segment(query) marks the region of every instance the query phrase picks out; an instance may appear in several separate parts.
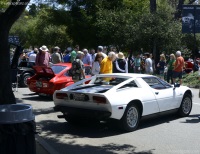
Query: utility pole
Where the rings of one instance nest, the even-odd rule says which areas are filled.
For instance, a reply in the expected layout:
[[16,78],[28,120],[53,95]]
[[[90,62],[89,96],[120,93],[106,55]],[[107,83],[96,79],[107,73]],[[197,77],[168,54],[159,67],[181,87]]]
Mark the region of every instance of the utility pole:
[[150,0],[150,12],[152,13],[156,12],[156,6],[157,8],[156,4],[156,0]]
[[[153,56],[155,59],[156,64],[159,59],[159,53],[156,52],[159,52],[155,49],[157,48],[156,43],[156,38],[153,38]],[[156,13],[157,5],[156,4],[156,0],[150,0],[150,11],[152,14]]]
[[176,20],[180,19],[182,14],[182,5],[183,5],[185,0],[179,0],[176,10],[175,17]]

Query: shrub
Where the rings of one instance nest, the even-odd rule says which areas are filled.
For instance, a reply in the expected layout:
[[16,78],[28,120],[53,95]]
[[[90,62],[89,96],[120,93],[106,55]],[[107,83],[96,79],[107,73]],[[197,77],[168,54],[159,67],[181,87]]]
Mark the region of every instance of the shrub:
[[183,76],[183,85],[185,85],[190,87],[197,88],[200,86],[200,82],[199,78],[198,71],[196,72],[187,74]]

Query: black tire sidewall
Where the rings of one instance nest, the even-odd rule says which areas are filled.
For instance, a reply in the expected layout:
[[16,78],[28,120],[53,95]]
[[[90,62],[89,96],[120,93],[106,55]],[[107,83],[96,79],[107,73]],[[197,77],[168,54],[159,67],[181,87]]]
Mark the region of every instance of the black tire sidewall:
[[[129,104],[126,108],[126,109],[123,116],[120,121],[120,127],[124,130],[128,132],[130,132],[136,130],[139,124],[140,119],[141,115],[141,113],[139,107],[135,104]],[[138,115],[138,120],[136,125],[134,126],[136,127],[130,127],[127,123],[127,113],[129,109],[129,108],[133,107],[137,109]]]
[[26,77],[26,79],[32,76],[31,75],[30,73],[27,73],[23,75],[21,81],[21,86],[23,87],[27,87],[27,81],[25,85],[25,81],[24,83]]
[[[189,115],[192,109],[192,99],[190,95],[189,94],[185,94],[182,100],[181,105],[179,109],[179,115],[183,117],[185,117]],[[186,98],[189,98],[191,102],[191,106],[190,110],[186,115],[183,111],[183,107],[182,109],[183,106],[183,103]]]

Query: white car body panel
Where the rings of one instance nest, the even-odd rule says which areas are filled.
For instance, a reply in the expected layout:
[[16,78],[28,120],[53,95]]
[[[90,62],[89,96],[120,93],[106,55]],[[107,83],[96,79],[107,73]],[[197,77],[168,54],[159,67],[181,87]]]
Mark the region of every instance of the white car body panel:
[[[96,76],[90,77],[92,78],[85,79],[63,89],[55,91],[53,97],[55,106],[64,106],[78,108],[111,112],[110,118],[117,119],[121,119],[123,115],[128,104],[132,101],[136,100],[141,102],[143,109],[142,116],[150,115],[152,114],[179,108],[184,94],[186,90],[191,90],[187,87],[181,86],[181,87],[173,89],[174,87],[163,89],[157,90],[150,87],[141,77],[154,77],[154,76],[142,74],[118,73],[112,73],[114,74],[97,75],[97,77],[121,77],[128,79],[123,82],[114,86],[110,89],[109,88],[112,86],[108,85],[101,85],[89,88],[73,90],[76,86],[80,84],[90,80],[90,83],[85,86],[93,85],[91,84],[96,78]],[[72,94],[77,93],[87,94],[89,98],[89,101],[82,101],[70,100],[69,98],[65,99],[56,99],[56,93],[67,93],[69,97],[71,93]],[[102,96],[106,98],[107,102],[106,104],[102,104],[94,103],[92,99],[93,96]],[[134,80],[138,87],[127,87],[119,89],[122,86],[130,82]],[[109,89],[105,92],[99,94],[98,91],[103,89]]]

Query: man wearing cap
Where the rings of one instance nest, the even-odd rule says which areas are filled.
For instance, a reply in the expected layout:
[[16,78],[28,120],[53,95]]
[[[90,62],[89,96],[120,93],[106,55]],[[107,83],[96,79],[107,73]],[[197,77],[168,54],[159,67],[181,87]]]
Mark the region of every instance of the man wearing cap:
[[60,48],[57,46],[56,47],[55,46],[53,50],[54,52],[51,57],[52,59],[52,63],[54,64],[62,62],[61,57],[61,55],[59,53]]
[[50,56],[51,55],[47,52],[49,51],[47,47],[44,45],[43,46],[39,48],[39,52],[36,57],[35,65],[38,66],[49,66]]
[[181,53],[182,52],[178,51],[176,53],[176,59],[173,72],[173,77],[172,75],[173,79],[173,83],[176,83],[176,78],[180,78],[179,79],[180,84],[182,84],[182,75],[184,64],[184,59],[181,55]]

